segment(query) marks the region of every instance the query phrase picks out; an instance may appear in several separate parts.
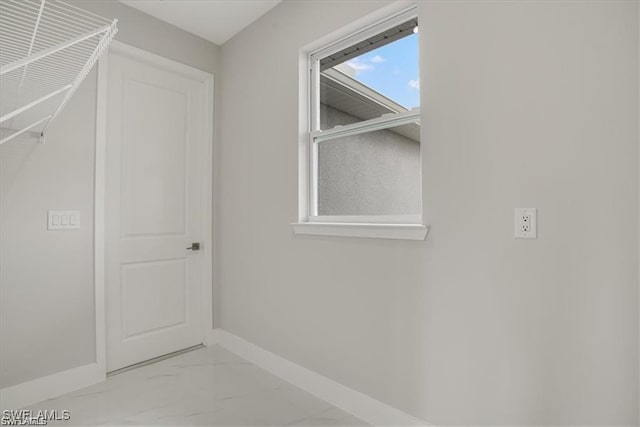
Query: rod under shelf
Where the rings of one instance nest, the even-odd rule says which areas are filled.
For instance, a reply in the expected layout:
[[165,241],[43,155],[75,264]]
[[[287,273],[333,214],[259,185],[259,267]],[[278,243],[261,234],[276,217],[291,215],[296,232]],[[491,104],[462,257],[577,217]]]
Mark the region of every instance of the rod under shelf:
[[39,104],[61,93],[69,90],[73,85],[69,84],[44,96],[34,101],[0,117],[0,123],[1,123],[14,117],[25,111],[30,109]]
[[[52,115],[50,115],[46,117],[37,121],[14,133],[8,136],[1,140],[0,141],[0,145],[4,144],[4,143],[9,141],[24,133],[37,126],[43,123],[52,118]],[[42,133],[41,136],[42,138]]]

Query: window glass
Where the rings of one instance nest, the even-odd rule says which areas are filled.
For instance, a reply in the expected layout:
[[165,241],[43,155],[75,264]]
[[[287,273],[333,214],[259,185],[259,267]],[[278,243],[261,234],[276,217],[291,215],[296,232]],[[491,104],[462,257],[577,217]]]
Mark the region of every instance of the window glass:
[[415,123],[318,142],[318,179],[317,183],[318,215],[415,215],[421,212],[420,126],[416,123]]

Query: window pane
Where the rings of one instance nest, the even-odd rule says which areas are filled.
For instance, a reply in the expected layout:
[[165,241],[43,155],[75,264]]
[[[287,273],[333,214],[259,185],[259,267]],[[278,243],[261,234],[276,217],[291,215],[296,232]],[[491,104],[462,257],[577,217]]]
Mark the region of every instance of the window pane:
[[318,148],[318,215],[402,215],[419,214],[421,210],[421,198],[420,147],[419,138],[420,126],[416,123],[393,128],[329,140],[319,143]]
[[379,117],[384,114],[402,112],[420,106],[419,72],[417,22],[415,19],[320,60],[320,121],[322,130]]

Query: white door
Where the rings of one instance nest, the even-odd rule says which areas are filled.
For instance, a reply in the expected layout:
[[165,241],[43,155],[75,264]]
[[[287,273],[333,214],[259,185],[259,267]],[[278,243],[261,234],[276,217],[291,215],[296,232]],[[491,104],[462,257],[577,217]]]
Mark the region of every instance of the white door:
[[135,48],[122,52],[118,50],[109,54],[108,81],[106,171],[106,301],[107,372],[202,343],[206,337],[207,313],[202,300],[210,297],[203,282],[207,278],[206,269],[210,267],[209,251],[188,249],[195,242],[202,244],[206,241],[205,208],[210,201],[205,192],[206,168],[207,141],[208,95],[207,83],[189,75],[189,66],[182,70],[172,61],[165,62],[150,54],[130,54]]

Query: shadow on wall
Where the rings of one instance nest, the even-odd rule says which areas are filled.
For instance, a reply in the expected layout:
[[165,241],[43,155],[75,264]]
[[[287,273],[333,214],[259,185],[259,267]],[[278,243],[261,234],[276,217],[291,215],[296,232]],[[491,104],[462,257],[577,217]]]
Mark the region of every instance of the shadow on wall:
[[[2,159],[2,167],[0,170],[0,180],[3,193],[10,193],[17,179],[19,179],[21,173],[24,169],[24,166],[28,163],[30,158],[38,148],[38,143],[32,141],[24,140],[19,138],[9,144],[4,144],[0,146],[0,159]],[[0,204],[3,202],[0,199]]]

